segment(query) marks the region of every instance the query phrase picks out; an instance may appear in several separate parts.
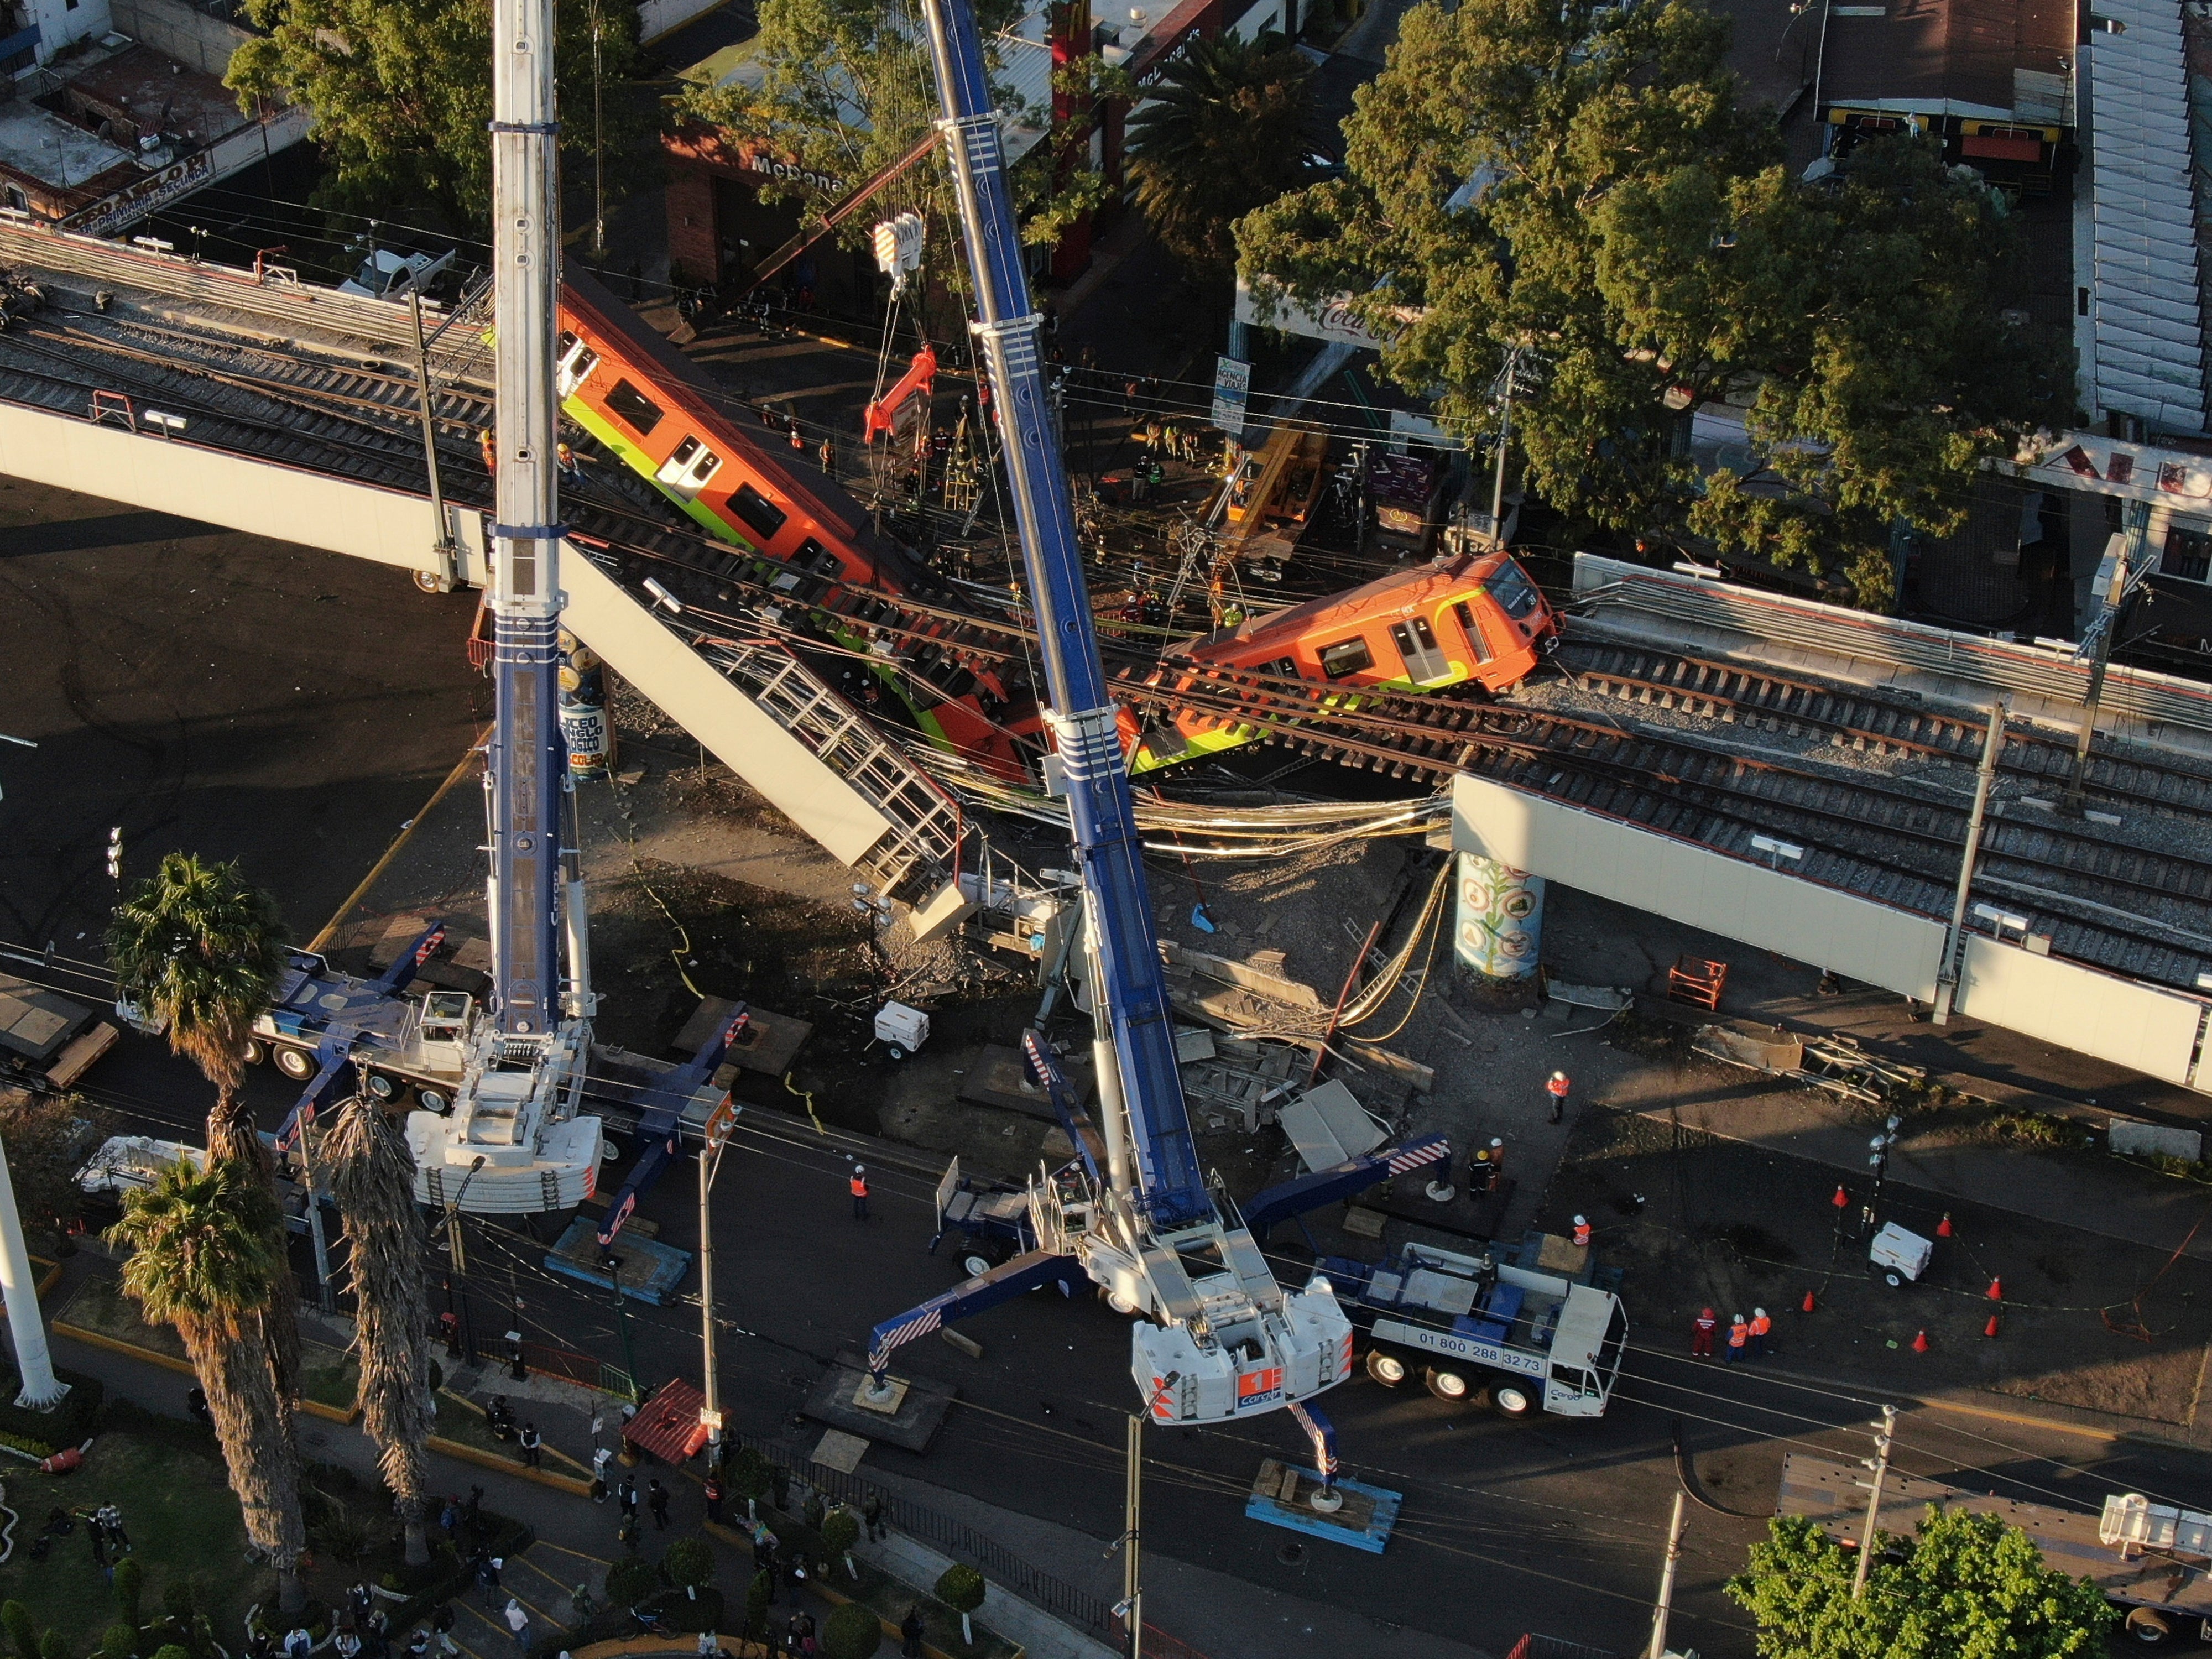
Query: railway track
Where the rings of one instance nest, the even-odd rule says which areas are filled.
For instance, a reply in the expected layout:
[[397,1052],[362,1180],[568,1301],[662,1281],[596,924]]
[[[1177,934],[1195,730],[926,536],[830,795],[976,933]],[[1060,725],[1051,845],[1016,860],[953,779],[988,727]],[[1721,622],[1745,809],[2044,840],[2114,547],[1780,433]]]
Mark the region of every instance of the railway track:
[[[1966,824],[1966,774],[1984,740],[1983,722],[1881,694],[1649,648],[1570,639],[1559,663],[1580,689],[1659,714],[1712,722],[1712,731],[1443,695],[1336,694],[1301,681],[1247,673],[1182,682],[1141,650],[1112,647],[1121,695],[1140,714],[1195,708],[1267,747],[1413,783],[1433,786],[1463,770],[1747,858],[1755,834],[1803,847],[1802,874],[1926,915],[1946,914]],[[65,313],[0,333],[0,396],[80,415],[94,382],[188,415],[194,441],[397,489],[422,489],[420,434],[413,374],[283,345],[197,338],[183,328]],[[596,559],[635,590],[651,574],[714,626],[819,652],[821,619],[943,692],[965,674],[1008,690],[1026,679],[1033,638],[1015,601],[978,616],[975,591],[907,597],[853,589],[656,520],[653,505],[593,483],[569,495],[570,522]],[[2042,817],[2015,799],[1985,831],[1979,882],[2007,895],[2061,954],[2188,989],[2212,964],[2212,863],[2157,827]],[[2212,769],[2100,750],[2091,757],[2088,792],[2101,805],[2196,823],[2212,821]],[[2017,725],[2008,728],[2000,764],[2021,790],[2063,785],[2071,745]],[[441,447],[450,495],[465,507],[489,507],[491,485],[471,443]],[[460,386],[440,397],[441,427],[471,435],[489,411],[476,389]],[[1955,781],[1892,777],[1863,764],[1868,759],[1936,763],[1959,769]],[[1814,744],[1802,755],[1759,746],[1776,736]]]

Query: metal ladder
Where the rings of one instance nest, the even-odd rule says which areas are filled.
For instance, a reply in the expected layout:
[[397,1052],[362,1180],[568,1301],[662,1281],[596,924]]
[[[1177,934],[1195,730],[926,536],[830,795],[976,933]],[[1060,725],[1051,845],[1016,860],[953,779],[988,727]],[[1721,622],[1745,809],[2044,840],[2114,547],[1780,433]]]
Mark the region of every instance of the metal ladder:
[[890,821],[891,830],[869,850],[857,867],[872,878],[882,896],[906,902],[957,878],[967,826],[956,803],[924,771],[781,645],[702,635],[695,641],[701,655],[739,684],[761,708],[838,774]]

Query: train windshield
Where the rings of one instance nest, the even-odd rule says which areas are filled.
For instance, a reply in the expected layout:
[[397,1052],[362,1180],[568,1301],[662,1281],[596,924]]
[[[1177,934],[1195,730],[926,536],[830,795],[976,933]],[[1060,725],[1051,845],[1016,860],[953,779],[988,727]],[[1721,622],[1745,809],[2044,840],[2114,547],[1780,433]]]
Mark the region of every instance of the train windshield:
[[1507,560],[1486,580],[1486,586],[1509,617],[1517,622],[1527,618],[1539,605],[1540,597],[1534,586],[1516,564]]

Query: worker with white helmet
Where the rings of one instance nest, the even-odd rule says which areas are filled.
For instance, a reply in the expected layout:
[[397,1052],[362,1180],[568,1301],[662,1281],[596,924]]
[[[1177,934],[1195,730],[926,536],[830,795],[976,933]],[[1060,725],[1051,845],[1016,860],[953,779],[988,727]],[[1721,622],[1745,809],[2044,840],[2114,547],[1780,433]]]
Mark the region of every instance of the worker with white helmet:
[[854,1219],[864,1222],[869,1219],[868,1200],[869,1190],[864,1166],[855,1164],[853,1168],[848,1185],[853,1204]]

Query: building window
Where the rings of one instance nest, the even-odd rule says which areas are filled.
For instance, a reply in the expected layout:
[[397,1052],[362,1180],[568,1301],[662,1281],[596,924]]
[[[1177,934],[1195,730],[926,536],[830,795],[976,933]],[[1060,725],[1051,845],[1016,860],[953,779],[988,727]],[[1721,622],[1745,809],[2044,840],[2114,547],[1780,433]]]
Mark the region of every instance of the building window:
[[2199,582],[2212,579],[2212,536],[2176,526],[2169,530],[2160,562],[2160,574]]

